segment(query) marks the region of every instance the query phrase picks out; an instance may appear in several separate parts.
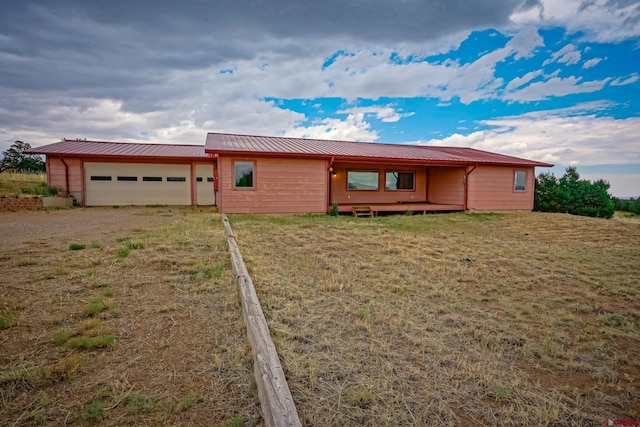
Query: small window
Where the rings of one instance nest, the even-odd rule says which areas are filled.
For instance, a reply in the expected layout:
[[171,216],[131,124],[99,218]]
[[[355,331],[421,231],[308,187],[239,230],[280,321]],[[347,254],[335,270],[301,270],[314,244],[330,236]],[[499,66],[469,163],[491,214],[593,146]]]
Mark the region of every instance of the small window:
[[196,178],[197,182],[203,182],[203,178],[202,177],[198,177]]
[[516,171],[515,173],[514,186],[514,190],[518,192],[525,191],[526,191],[526,171]]
[[184,177],[167,177],[167,182],[186,182],[186,178]]
[[112,181],[112,177],[110,176],[94,176],[92,175],[90,179],[92,180],[90,181]]
[[207,182],[211,182],[210,183],[214,182],[214,178],[212,177],[207,177]]
[[348,190],[378,190],[378,179],[379,173],[376,171],[348,171],[347,186]]
[[143,181],[146,182],[160,182],[162,181],[162,177],[149,176],[145,176],[144,178],[143,176]]
[[136,176],[118,176],[117,179],[119,181],[138,181],[138,177]]
[[414,172],[392,171],[394,172],[386,172],[386,181],[385,190],[414,190]]
[[254,188],[254,162],[250,161],[234,161],[235,181],[235,188]]

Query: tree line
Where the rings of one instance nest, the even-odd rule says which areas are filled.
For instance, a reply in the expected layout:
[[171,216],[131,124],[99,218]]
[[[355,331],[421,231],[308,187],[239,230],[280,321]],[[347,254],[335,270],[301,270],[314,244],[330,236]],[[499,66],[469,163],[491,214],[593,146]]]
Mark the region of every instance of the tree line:
[[17,140],[10,147],[2,153],[2,158],[0,161],[0,173],[7,171],[14,172],[37,173],[41,173],[45,171],[45,163],[40,156],[27,154],[23,152],[31,148],[30,144]]

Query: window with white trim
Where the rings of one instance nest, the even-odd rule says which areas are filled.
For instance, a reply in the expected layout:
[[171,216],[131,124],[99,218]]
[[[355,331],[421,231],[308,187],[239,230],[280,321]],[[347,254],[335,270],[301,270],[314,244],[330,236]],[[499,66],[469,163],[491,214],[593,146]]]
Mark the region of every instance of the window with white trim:
[[252,161],[234,161],[235,188],[255,188],[254,179],[255,163]]
[[527,172],[525,171],[515,171],[514,178],[514,191],[518,192],[522,192],[526,191],[526,184]]

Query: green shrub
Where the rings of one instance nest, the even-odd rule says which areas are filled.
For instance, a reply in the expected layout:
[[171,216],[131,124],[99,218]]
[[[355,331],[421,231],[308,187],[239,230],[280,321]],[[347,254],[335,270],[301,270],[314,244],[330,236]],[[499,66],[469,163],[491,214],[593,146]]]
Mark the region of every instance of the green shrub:
[[334,203],[331,205],[330,214],[332,216],[336,217],[340,214],[339,213],[338,203]]
[[567,213],[575,215],[606,218],[611,218],[615,211],[615,204],[608,192],[610,184],[600,179],[594,182],[586,180],[581,180],[575,167],[568,167],[563,177],[558,179],[552,174],[542,174],[536,178],[536,185],[534,199],[534,211]]
[[23,194],[38,195],[38,196],[51,197],[57,196],[58,192],[59,191],[57,187],[50,186],[46,183],[42,183],[36,186],[28,188],[22,188],[21,190]]
[[81,250],[85,249],[86,246],[83,244],[75,243],[71,243],[69,246],[69,250],[75,251],[76,250]]

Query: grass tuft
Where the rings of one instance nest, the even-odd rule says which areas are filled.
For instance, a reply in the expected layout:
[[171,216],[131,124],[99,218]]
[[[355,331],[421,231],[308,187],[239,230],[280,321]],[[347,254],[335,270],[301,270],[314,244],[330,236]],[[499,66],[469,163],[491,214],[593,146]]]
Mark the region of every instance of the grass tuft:
[[69,250],[76,251],[85,249],[86,245],[78,243],[71,243],[69,246]]
[[117,307],[117,302],[110,300],[106,300],[101,297],[94,297],[89,300],[87,304],[83,308],[83,314],[89,316],[93,316],[100,313],[104,311],[111,310]]
[[134,250],[143,249],[145,246],[143,242],[129,242],[127,246],[130,249]]
[[134,414],[138,414],[146,411],[150,409],[152,405],[152,402],[150,398],[146,396],[139,393],[128,393],[123,400],[126,406],[128,412]]
[[52,341],[56,344],[60,345],[66,343],[71,337],[75,335],[74,332],[71,331],[67,329],[64,329],[57,331],[53,334]]
[[122,259],[126,258],[130,254],[130,250],[129,247],[126,247],[118,249],[117,253],[117,257],[120,259]]
[[109,335],[90,337],[82,335],[83,336],[76,336],[69,339],[67,343],[70,348],[77,349],[89,349],[104,348],[109,347],[114,344],[115,339],[115,335]]
[[347,388],[345,395],[345,400],[350,406],[359,407],[365,409],[369,407],[376,399],[375,394],[371,391],[369,387],[365,385],[358,385]]
[[193,393],[188,393],[187,395],[183,396],[180,400],[180,409],[184,411],[188,410],[190,408],[196,403],[197,399],[196,395]]
[[90,404],[86,406],[85,410],[85,414],[88,420],[93,422],[97,422],[103,419],[104,413],[104,403],[98,399],[94,399]]
[[625,331],[631,331],[635,329],[634,323],[621,314],[609,313],[605,313],[602,317],[602,322],[607,326],[612,328],[619,329]]
[[242,426],[244,422],[244,418],[240,415],[236,415],[231,419],[229,420],[224,423],[224,427],[242,427]]
[[14,325],[15,323],[15,319],[13,315],[9,314],[0,314],[0,330],[8,328]]
[[369,312],[367,309],[363,308],[360,308],[356,310],[356,316],[361,319],[364,320],[368,320],[370,316]]

